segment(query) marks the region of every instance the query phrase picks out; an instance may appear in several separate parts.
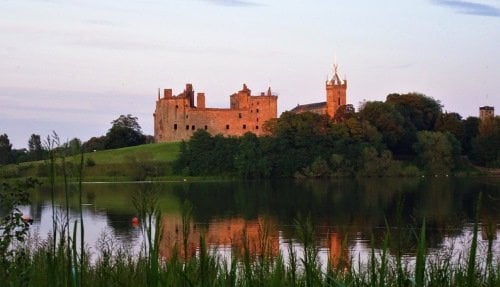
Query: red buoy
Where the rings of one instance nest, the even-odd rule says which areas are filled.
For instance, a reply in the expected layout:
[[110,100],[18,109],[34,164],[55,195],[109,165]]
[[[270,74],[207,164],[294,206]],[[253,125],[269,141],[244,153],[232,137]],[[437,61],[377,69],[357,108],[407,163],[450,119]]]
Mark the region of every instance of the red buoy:
[[24,214],[21,217],[21,219],[26,223],[31,224],[33,223],[33,219],[30,215]]
[[137,227],[138,227],[140,222],[139,221],[138,217],[133,217],[131,222],[132,226],[136,228]]

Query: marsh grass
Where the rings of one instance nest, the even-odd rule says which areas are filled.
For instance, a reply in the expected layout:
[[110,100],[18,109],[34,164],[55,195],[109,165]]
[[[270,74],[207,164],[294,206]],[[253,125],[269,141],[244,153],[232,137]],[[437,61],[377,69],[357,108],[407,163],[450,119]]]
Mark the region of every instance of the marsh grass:
[[[13,260],[10,264],[24,269],[27,273],[12,280],[13,286],[375,286],[499,286],[500,270],[495,263],[482,262],[485,267],[480,267],[479,262],[472,263],[469,257],[473,252],[469,249],[468,253],[462,255],[459,261],[453,261],[450,255],[433,256],[426,254],[425,245],[425,223],[424,222],[418,236],[417,264],[411,265],[398,263],[395,257],[388,256],[389,240],[390,234],[386,233],[382,249],[373,249],[368,268],[350,265],[340,270],[329,264],[325,273],[317,260],[317,249],[314,245],[312,224],[305,219],[297,222],[297,230],[302,232],[300,242],[305,254],[298,256],[292,246],[292,242],[288,242],[288,261],[284,260],[281,253],[274,257],[270,253],[252,254],[247,239],[242,256],[233,255],[229,263],[219,257],[207,245],[204,235],[199,236],[196,256],[186,257],[177,252],[167,261],[158,256],[157,248],[160,238],[156,235],[157,225],[154,218],[151,222],[155,228],[144,228],[144,232],[151,230],[151,242],[138,253],[117,243],[110,235],[104,235],[99,242],[93,261],[75,260],[74,243],[70,249],[64,247],[61,242],[54,248],[50,239],[33,246],[21,245],[24,255]],[[68,271],[68,266],[74,266],[77,271],[76,276]],[[473,270],[474,278],[470,279],[469,270]],[[262,247],[267,244],[261,241]],[[265,232],[261,238],[265,240]]]

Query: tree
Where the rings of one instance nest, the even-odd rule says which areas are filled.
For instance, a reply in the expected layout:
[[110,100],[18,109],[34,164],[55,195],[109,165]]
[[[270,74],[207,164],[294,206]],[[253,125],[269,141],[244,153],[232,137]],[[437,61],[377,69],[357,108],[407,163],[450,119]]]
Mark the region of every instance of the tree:
[[0,165],[8,164],[12,162],[12,144],[11,144],[7,134],[4,134],[0,135]]
[[319,156],[331,154],[333,146],[333,135],[332,131],[333,127],[331,120],[328,116],[308,112],[297,114],[289,112],[285,112],[276,120],[268,122],[265,130],[269,131],[274,142],[268,158],[274,167],[273,171],[275,176],[291,176],[297,171],[308,166]]
[[406,94],[391,94],[387,96],[386,103],[392,104],[400,113],[417,131],[426,130],[433,130],[436,121],[441,113],[441,104],[437,100],[418,93],[410,93]]
[[130,114],[126,115],[121,115],[118,119],[111,121],[112,127],[107,131],[106,138],[105,149],[111,149],[137,145],[144,144],[146,139],[142,132],[141,128],[138,122],[138,118]]
[[43,159],[43,149],[41,141],[40,135],[34,134],[32,134],[28,142],[28,148],[29,156],[31,160],[39,160]]
[[460,154],[460,150],[456,148],[456,143],[458,143],[455,138],[455,142],[450,142],[450,136],[451,135],[439,132],[421,131],[417,133],[417,143],[415,143],[414,148],[417,154],[420,164],[428,174],[435,175],[446,175],[453,169],[456,163],[455,160]]
[[369,122],[382,134],[383,142],[393,151],[397,148],[405,132],[403,128],[404,120],[400,113],[394,108],[394,106],[386,103],[374,101],[376,102],[366,102],[361,109],[359,113],[360,118]]
[[250,132],[246,132],[240,139],[239,147],[234,160],[237,169],[240,176],[244,178],[259,178],[269,176],[270,168],[267,159],[263,155],[259,140],[256,135]]
[[337,123],[342,122],[354,116],[355,115],[355,111],[353,106],[350,104],[346,105],[343,105],[339,106],[334,116],[333,121]]
[[387,96],[386,103],[393,105],[402,116],[404,120],[403,128],[404,132],[403,136],[400,141],[397,154],[411,155],[414,151],[411,146],[417,141],[417,132],[424,130],[433,130],[437,119],[441,113],[441,107],[440,102],[422,94],[417,93],[399,94],[395,93]]
[[99,150],[104,150],[105,148],[106,143],[107,139],[106,136],[102,136],[100,137],[93,137],[91,138],[82,145],[82,149],[86,152],[91,152]]
[[478,129],[479,133],[477,137],[472,140],[472,147],[471,156],[474,161],[482,165],[490,167],[500,167],[500,149],[498,148],[500,145],[500,116],[495,118],[488,118],[480,121]]
[[352,140],[356,142],[364,142],[369,143],[375,146],[379,146],[382,141],[382,136],[376,127],[375,127],[367,121],[363,120],[354,117],[349,119],[344,123],[349,130],[349,134]]
[[435,127],[435,131],[445,132],[449,132],[455,136],[455,138],[461,142],[463,142],[464,134],[464,125],[462,121],[462,117],[457,113],[443,113],[437,119]]
[[477,117],[469,117],[463,121],[464,131],[464,136],[462,142],[462,146],[464,150],[464,153],[468,155],[470,152],[472,148],[472,139],[473,139],[478,135],[479,131],[479,118]]
[[68,154],[72,155],[80,153],[82,148],[82,144],[81,140],[77,138],[74,138],[67,143],[67,148]]

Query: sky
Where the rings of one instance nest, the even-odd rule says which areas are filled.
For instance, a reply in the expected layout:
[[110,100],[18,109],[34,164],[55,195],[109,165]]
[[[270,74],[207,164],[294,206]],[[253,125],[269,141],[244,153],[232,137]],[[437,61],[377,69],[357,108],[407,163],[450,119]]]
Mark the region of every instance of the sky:
[[340,74],[348,80],[347,101],[356,108],[364,101],[383,101],[389,93],[419,92],[440,101],[444,111],[457,112],[464,117],[478,116],[478,106],[491,105],[500,110],[500,0],[455,1],[451,0],[389,0],[385,1],[295,0],[120,0],[0,0],[0,134],[6,133],[15,148],[25,148],[31,133],[39,134],[43,138],[55,131],[64,142],[76,137],[86,142],[90,137],[104,135],[111,126],[110,122],[123,114],[137,116],[144,133],[153,135],[153,116],[158,89],[172,88],[175,95],[181,93],[186,83],[192,83],[196,92],[205,92],[207,107],[229,108],[229,95],[241,89],[245,82],[255,95],[270,88],[278,95],[278,114],[301,104],[325,101],[325,80],[332,72],[334,63],[338,63]]

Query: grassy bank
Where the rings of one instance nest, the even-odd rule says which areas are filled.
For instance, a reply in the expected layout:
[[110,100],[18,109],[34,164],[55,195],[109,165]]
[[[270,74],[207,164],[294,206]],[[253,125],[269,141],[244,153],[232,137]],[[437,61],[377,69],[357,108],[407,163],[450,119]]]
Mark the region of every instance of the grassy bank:
[[[173,143],[169,143],[147,144],[143,145],[110,150],[98,151],[84,154],[84,176],[86,181],[112,181],[143,180],[149,177],[161,177],[168,179],[172,177],[171,167],[174,160],[178,157],[179,153],[180,143],[177,142]],[[0,167],[0,178],[6,179],[11,178],[34,177],[46,178],[49,174],[49,163],[46,161],[35,161],[8,165]],[[65,158],[69,177],[76,174],[76,168],[80,160],[80,156],[76,155]],[[59,159],[56,164],[56,169],[61,169],[61,160]]]

